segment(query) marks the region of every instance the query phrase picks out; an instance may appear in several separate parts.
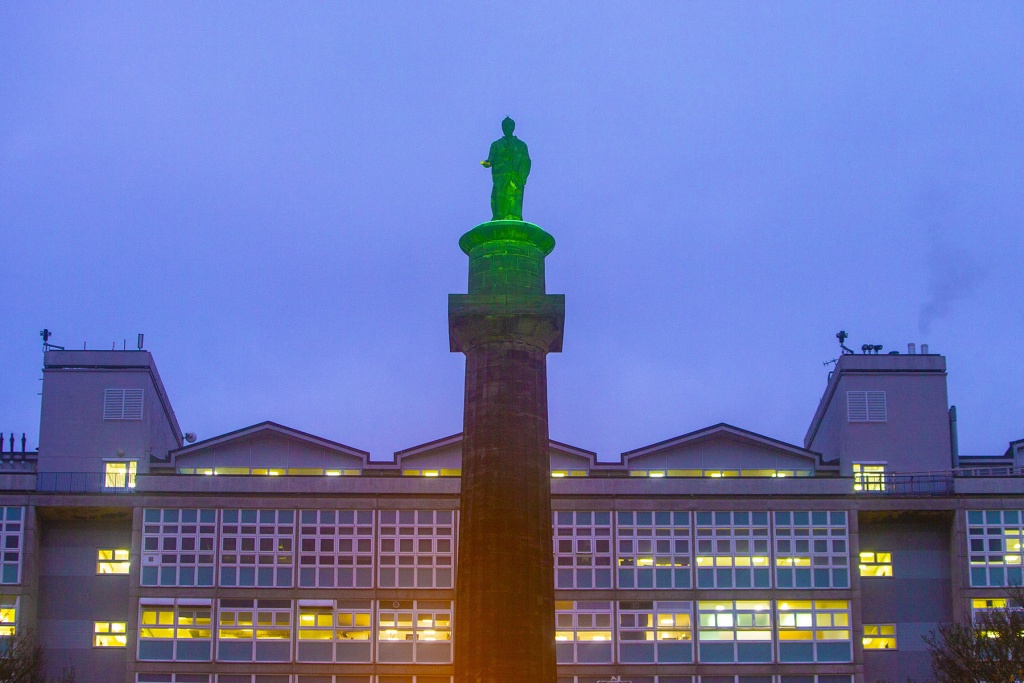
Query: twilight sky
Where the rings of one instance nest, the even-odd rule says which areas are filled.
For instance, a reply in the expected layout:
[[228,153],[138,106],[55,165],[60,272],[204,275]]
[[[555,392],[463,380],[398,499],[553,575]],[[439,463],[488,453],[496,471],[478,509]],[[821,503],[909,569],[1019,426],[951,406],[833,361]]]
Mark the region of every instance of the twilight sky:
[[462,430],[463,356],[448,352],[446,294],[465,292],[468,260],[456,245],[460,235],[489,218],[490,173],[478,166],[508,113],[534,159],[523,214],[555,236],[558,246],[547,260],[548,292],[566,294],[565,352],[548,357],[551,437],[600,453],[601,459],[722,421],[800,445],[838,351],[835,332],[846,329],[851,347],[883,343],[885,352],[924,342],[948,358],[950,402],[958,406],[962,454],[996,454],[1024,435],[1024,277],[1024,7],[1022,3],[564,3],[48,3],[0,2],[0,432],[28,431],[30,448],[37,443],[43,326],[68,348],[109,348],[144,331],[181,425],[202,439],[268,419],[370,451],[374,458]]

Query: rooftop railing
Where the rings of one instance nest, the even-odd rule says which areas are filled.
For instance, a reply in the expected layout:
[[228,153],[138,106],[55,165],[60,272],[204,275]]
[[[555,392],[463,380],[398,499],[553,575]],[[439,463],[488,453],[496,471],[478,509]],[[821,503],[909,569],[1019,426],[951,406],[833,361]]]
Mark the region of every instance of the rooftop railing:
[[103,473],[79,472],[43,472],[37,474],[37,490],[41,492],[62,493],[135,493],[135,476],[128,477],[122,476],[113,476]]
[[953,469],[953,476],[958,477],[1007,477],[1024,476],[1024,467],[1015,467],[1007,465],[1007,466],[964,467]]

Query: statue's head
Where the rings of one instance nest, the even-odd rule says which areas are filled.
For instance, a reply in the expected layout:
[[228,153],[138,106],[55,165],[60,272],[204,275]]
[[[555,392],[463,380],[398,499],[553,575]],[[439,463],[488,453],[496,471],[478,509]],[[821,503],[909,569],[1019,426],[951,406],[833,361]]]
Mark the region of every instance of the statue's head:
[[510,136],[513,134],[515,127],[515,122],[510,117],[506,116],[503,120],[501,124],[502,130],[505,136]]

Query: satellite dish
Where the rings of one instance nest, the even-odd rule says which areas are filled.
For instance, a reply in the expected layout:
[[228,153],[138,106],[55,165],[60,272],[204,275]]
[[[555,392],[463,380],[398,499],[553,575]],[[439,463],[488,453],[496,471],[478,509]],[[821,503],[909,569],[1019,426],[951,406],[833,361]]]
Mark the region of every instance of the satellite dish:
[[187,432],[184,436],[185,441],[189,443],[195,443],[197,439],[197,435],[193,432]]

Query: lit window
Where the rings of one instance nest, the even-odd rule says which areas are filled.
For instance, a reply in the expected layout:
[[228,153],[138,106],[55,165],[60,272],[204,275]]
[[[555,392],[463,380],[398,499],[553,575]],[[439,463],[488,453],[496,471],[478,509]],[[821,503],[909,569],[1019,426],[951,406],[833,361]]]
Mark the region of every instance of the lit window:
[[612,659],[612,603],[604,601],[556,601],[556,627],[555,634],[557,658],[558,663],[610,663]]
[[208,639],[212,637],[211,609],[209,605],[198,606],[178,605],[176,637],[180,639]]
[[[380,603],[377,614],[377,661],[381,663],[451,663],[451,623],[452,605],[450,601],[419,600],[415,601],[395,601],[387,600]],[[363,632],[362,627],[354,625],[347,627],[358,634]]]
[[128,549],[98,549],[96,574],[128,574],[130,566]]
[[297,661],[308,662],[369,663],[372,659],[373,624],[372,619],[372,601],[298,600],[298,622]]
[[291,661],[292,621],[292,601],[277,599],[221,599],[218,607],[217,658],[222,661],[261,661],[274,662]]
[[587,470],[571,469],[569,470],[551,470],[551,478],[578,477],[587,477]]
[[461,469],[453,469],[445,468],[443,469],[404,469],[401,473],[405,476],[439,477],[457,477],[461,475]]
[[895,624],[864,624],[863,629],[863,648],[866,650],[897,650],[896,628]]
[[218,640],[250,640],[254,638],[253,619],[253,613],[251,609],[242,610],[222,608],[219,617]]
[[892,554],[888,552],[869,552],[860,552],[860,563],[859,568],[861,577],[893,577],[892,558]]
[[886,490],[885,479],[885,463],[853,463],[852,467],[853,473],[855,491],[882,492]]
[[705,662],[772,662],[772,621],[771,604],[769,600],[727,601],[698,601],[698,626],[699,660]]
[[[282,467],[266,468],[234,467],[199,468],[189,467],[181,467],[176,470],[179,475],[264,476],[359,476],[362,472],[358,469],[332,469],[310,468],[286,468]],[[442,476],[449,476],[444,473],[448,470],[442,470]]]
[[174,600],[156,600],[144,598],[140,606],[138,659],[142,661],[210,661],[212,649],[212,605],[210,599],[179,599],[176,606]]
[[692,603],[672,601],[642,602],[620,602],[618,611],[619,627],[618,632],[620,663],[692,663]]
[[334,625],[334,612],[333,605],[328,607],[324,606],[306,606],[300,607],[298,625],[299,631],[298,636],[299,640],[333,640],[335,636]]
[[142,607],[140,619],[140,630],[139,635],[140,639],[174,639],[174,609],[172,605],[165,608]]
[[[342,641],[371,641],[371,614],[369,605],[339,602],[336,616],[337,632],[337,640]],[[433,622],[435,626],[440,622],[445,622],[444,613],[439,616],[436,612],[432,614]],[[433,640],[445,640],[450,639],[450,633],[441,633],[445,637],[438,638],[435,631]]]
[[844,600],[783,600],[778,603],[777,617],[778,621],[779,655],[781,662],[847,662],[852,660],[851,622],[849,602]]
[[17,608],[17,596],[0,595],[0,636],[13,636],[16,632]]
[[102,622],[98,621],[94,623],[94,647],[126,647],[127,643],[126,626],[126,622]]
[[137,461],[131,460],[129,461],[109,461],[105,462],[105,470],[104,487],[108,489],[133,489],[136,485]]
[[1024,607],[1013,600],[1009,600],[1006,598],[976,598],[972,600],[972,622],[978,624],[980,618],[984,615],[992,615],[996,613],[1004,613],[1008,610],[1013,611],[1021,611]]

